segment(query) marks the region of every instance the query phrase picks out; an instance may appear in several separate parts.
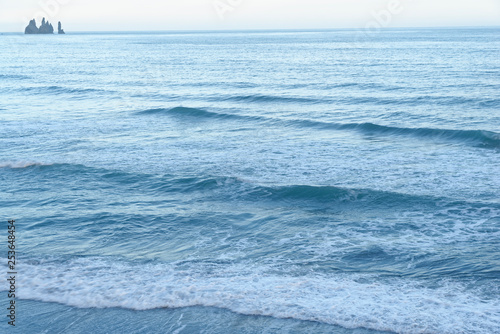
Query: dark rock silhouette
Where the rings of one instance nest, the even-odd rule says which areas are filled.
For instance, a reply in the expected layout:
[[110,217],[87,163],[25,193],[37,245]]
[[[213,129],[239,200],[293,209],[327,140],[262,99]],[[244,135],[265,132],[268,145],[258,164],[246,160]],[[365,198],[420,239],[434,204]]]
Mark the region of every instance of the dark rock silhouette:
[[54,31],[52,24],[50,24],[47,20],[46,22],[44,17],[42,20],[42,23],[39,29],[39,34],[52,34]]
[[39,32],[39,30],[36,25],[35,19],[32,19],[29,23],[29,24],[25,29],[25,34],[38,34]]
[[58,25],[58,34],[65,34],[64,29],[63,31],[61,23],[59,20]]
[[[53,26],[47,21],[43,17],[42,22],[40,28],[37,28],[35,19],[31,20],[29,24],[26,28],[25,30],[25,34],[53,34],[54,30]],[[61,32],[64,33],[64,31]]]

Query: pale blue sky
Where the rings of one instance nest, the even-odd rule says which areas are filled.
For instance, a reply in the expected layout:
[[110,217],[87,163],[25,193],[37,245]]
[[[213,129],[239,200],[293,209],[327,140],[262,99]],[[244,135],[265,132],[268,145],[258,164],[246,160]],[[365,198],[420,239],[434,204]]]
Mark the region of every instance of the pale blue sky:
[[99,31],[120,30],[205,30],[234,29],[291,29],[389,27],[448,26],[500,26],[500,0],[118,0],[0,0],[0,31],[6,32],[23,31],[29,19],[37,17],[38,24],[42,15],[52,22],[62,21],[66,31],[84,31],[95,30]]

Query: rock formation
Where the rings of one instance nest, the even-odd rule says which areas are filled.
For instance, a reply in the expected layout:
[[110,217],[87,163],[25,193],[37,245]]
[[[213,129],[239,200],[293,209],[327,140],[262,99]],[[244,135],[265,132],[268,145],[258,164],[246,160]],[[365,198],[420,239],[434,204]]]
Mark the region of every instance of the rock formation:
[[58,25],[58,34],[65,34],[64,29],[63,31],[61,23],[59,20]]
[[[25,34],[53,34],[54,30],[53,26],[47,21],[43,17],[42,22],[40,28],[37,28],[35,19],[31,20],[25,30]],[[60,28],[59,33],[63,33],[65,32],[61,29]],[[59,28],[60,26],[60,21],[59,23]]]
[[44,17],[42,20],[42,23],[39,29],[39,34],[52,34],[54,31],[52,24],[50,24],[47,20],[46,22]]
[[39,30],[36,25],[35,19],[34,19],[30,21],[29,24],[25,29],[25,34],[38,34],[39,32]]

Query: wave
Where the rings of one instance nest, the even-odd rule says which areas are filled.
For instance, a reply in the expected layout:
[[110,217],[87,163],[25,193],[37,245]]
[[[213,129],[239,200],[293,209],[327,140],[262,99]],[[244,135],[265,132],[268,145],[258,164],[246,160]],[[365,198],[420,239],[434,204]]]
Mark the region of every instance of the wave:
[[496,149],[500,148],[500,133],[484,130],[462,130],[431,128],[412,128],[380,125],[368,122],[362,123],[343,123],[325,122],[309,120],[284,120],[268,117],[232,114],[209,111],[202,109],[183,107],[176,107],[171,109],[163,108],[149,109],[137,112],[137,114],[148,115],[156,115],[161,114],[175,116],[186,116],[194,118],[215,119],[237,119],[255,121],[277,124],[289,125],[302,128],[311,128],[325,130],[340,130],[355,131],[372,136],[376,135],[409,136],[419,139],[429,139],[458,142],[464,144],[484,148],[491,148]]
[[81,308],[120,308],[138,310],[200,306],[227,309],[239,314],[268,316],[326,323],[351,329],[360,328],[401,333],[491,333],[500,331],[500,301],[497,296],[487,293],[492,289],[496,290],[495,281],[473,289],[459,282],[448,280],[434,282],[432,288],[420,281],[408,278],[383,278],[367,274],[322,274],[288,275],[286,266],[282,266],[280,272],[264,265],[241,263],[194,262],[163,263],[159,262],[137,263],[108,258],[89,258],[26,260],[19,263],[19,298],[59,303]]
[[341,129],[352,129],[360,131],[367,134],[386,134],[402,136],[413,136],[419,138],[427,138],[443,140],[451,140],[486,148],[500,148],[500,134],[491,131],[481,130],[459,130],[447,129],[425,128],[409,128],[385,126],[371,123],[362,123],[360,124],[346,124],[339,127]]
[[0,168],[13,169],[21,169],[33,167],[38,166],[51,166],[54,164],[50,163],[35,162],[25,161],[9,161],[5,162],[0,162]]
[[[182,87],[221,87],[221,83],[217,82],[213,82],[207,81],[203,82],[198,80],[197,81],[177,84],[177,86]],[[247,88],[254,88],[258,87],[258,85],[254,83],[248,82],[226,82],[225,84],[224,82],[224,87]]]
[[[296,207],[317,207],[327,209],[333,209],[349,205],[361,207],[365,209],[372,208],[381,208],[386,211],[396,208],[430,208],[434,211],[437,207],[444,208],[462,206],[478,209],[485,207],[500,209],[499,203],[463,200],[425,195],[416,195],[397,192],[368,189],[361,189],[330,186],[299,185],[265,186],[247,182],[237,178],[217,178],[212,181],[211,188],[214,192],[219,191],[220,195],[213,198],[226,201],[237,199],[241,201],[274,203],[282,203]],[[196,187],[190,190],[198,190]]]
[[[334,204],[353,204],[370,207],[380,207],[384,208],[426,206],[434,207],[439,206],[444,208],[448,206],[465,205],[469,207],[496,207],[496,203],[476,201],[459,201],[454,199],[370,189],[347,188],[330,185],[304,185],[300,184],[282,185],[262,185],[257,182],[230,176],[205,176],[189,175],[183,176],[166,174],[161,175],[127,172],[105,168],[89,167],[78,164],[26,162],[5,162],[0,164],[0,168],[18,169],[37,168],[41,175],[72,180],[76,178],[83,184],[91,184],[94,188],[97,182],[103,183],[101,187],[108,189],[112,183],[112,189],[121,189],[128,192],[138,192],[161,196],[167,193],[202,196],[205,201],[220,201],[225,202],[232,201],[278,203],[290,204],[296,206],[319,206],[329,208]],[[29,177],[35,177],[33,173]]]
[[448,129],[426,128],[413,128],[386,126],[367,122],[365,123],[333,123],[305,120],[291,121],[297,125],[321,129],[346,130],[354,130],[369,135],[383,135],[410,136],[418,138],[427,138],[432,139],[456,141],[467,144],[471,144],[477,146],[487,148],[500,148],[500,133],[483,130],[458,130]]
[[500,99],[473,98],[457,96],[427,96],[419,96],[399,98],[362,97],[353,97],[351,96],[340,99],[335,99],[335,102],[339,102],[343,104],[352,105],[366,104],[371,105],[378,105],[385,106],[389,105],[404,106],[438,105],[439,106],[462,106],[466,105],[484,107],[494,107],[500,105]]
[[33,93],[46,93],[59,95],[60,94],[83,94],[94,93],[99,92],[100,93],[104,92],[104,90],[89,88],[75,88],[56,86],[37,86],[35,87],[26,87],[22,88],[23,91]]
[[317,203],[322,204],[356,202],[373,202],[386,205],[408,205],[415,202],[433,204],[442,200],[430,197],[410,195],[367,189],[352,189],[333,186],[289,185],[264,186],[252,181],[230,176],[187,176],[165,175],[159,176],[150,174],[119,172],[106,169],[90,168],[79,165],[60,164],[52,167],[62,173],[74,175],[81,173],[88,176],[92,174],[94,179],[118,184],[135,189],[146,190],[155,194],[169,193],[190,194],[199,193],[207,196],[207,200],[224,201],[232,200],[256,202],[261,201],[292,202],[308,204]]
[[264,199],[278,201],[293,201],[304,202],[327,203],[335,202],[340,203],[375,200],[378,201],[383,197],[388,204],[392,198],[398,197],[401,201],[402,194],[394,194],[371,190],[350,189],[332,186],[291,185],[286,186],[255,186],[250,190],[243,194],[242,197],[246,197],[251,200]]
[[500,107],[500,99],[485,99],[480,101],[479,100],[478,105],[482,108],[496,108]]
[[[209,99],[212,101],[229,101],[253,103],[270,103],[323,104],[360,105],[401,106],[419,106],[423,105],[452,106],[462,106],[467,105],[477,107],[496,107],[500,105],[500,99],[488,98],[474,98],[459,96],[432,96],[390,97],[385,98],[372,96],[323,96],[316,98],[304,96],[286,96],[258,94],[253,94],[249,95],[242,95],[216,96]],[[373,85],[349,83],[326,85],[321,89],[328,90],[340,88],[347,88],[355,86],[361,89],[378,89],[387,90],[404,89],[400,87],[392,87],[388,88],[383,86],[378,87]]]
[[[253,182],[234,177],[188,177],[180,178],[169,176],[158,179],[153,177],[148,179],[146,187],[151,190],[157,192],[173,192],[186,193],[201,192],[205,193],[208,191],[211,198],[215,200],[237,200],[254,202],[263,201],[288,202],[329,203],[336,202],[340,203],[372,200],[377,201],[391,203],[391,201],[405,199],[408,201],[430,201],[435,202],[434,200],[410,195],[406,199],[405,195],[401,194],[371,190],[365,190],[351,189],[332,186],[293,185],[275,186],[263,186]],[[147,179],[142,178],[143,181]]]
[[13,79],[22,80],[31,79],[32,77],[26,75],[12,74],[0,74],[0,79]]
[[257,103],[316,103],[320,103],[325,101],[311,98],[301,97],[293,97],[279,96],[263,95],[257,94],[255,95],[243,95],[237,96],[219,97],[214,100],[218,101],[222,100],[227,101],[246,102]]
[[176,107],[171,109],[165,108],[157,108],[149,109],[137,112],[137,114],[152,115],[163,114],[167,115],[182,116],[186,116],[202,118],[222,118],[231,117],[232,115],[213,112],[207,111],[202,109],[183,107]]
[[165,115],[183,117],[187,117],[203,119],[236,119],[259,120],[264,120],[264,118],[253,116],[240,115],[208,111],[203,109],[184,107],[175,107],[173,108],[156,108],[144,110],[137,112],[137,114],[142,115]]

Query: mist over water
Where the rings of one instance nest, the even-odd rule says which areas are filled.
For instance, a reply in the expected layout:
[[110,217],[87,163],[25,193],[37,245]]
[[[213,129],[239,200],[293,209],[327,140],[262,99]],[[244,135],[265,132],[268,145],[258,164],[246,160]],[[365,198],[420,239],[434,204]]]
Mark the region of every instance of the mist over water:
[[19,325],[25,333],[51,332],[265,333],[494,333],[500,331],[500,111],[500,48],[499,29],[397,29],[384,31],[361,43],[355,41],[355,31],[194,33],[176,34],[82,34],[44,37],[13,35],[0,35],[0,57],[0,205],[4,219],[16,218],[19,255]]

